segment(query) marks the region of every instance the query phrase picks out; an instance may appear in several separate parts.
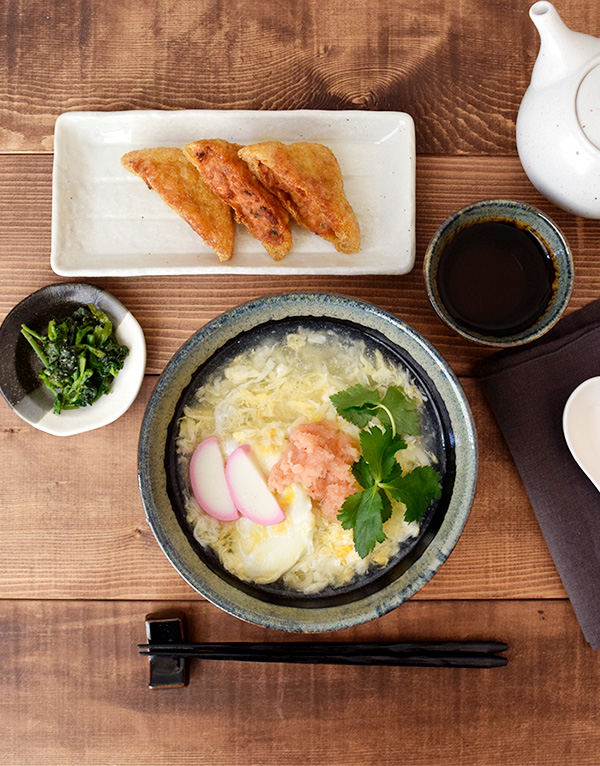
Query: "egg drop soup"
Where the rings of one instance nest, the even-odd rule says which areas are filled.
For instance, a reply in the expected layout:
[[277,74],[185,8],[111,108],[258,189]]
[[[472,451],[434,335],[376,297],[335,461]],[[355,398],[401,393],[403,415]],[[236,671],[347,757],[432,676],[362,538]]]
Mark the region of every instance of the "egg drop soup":
[[[391,386],[399,386],[422,412],[424,396],[412,380],[409,372],[375,348],[367,348],[363,341],[333,330],[300,329],[264,337],[258,345],[243,350],[208,373],[185,409],[178,425],[177,448],[182,474],[186,473],[195,448],[206,438],[217,437],[225,458],[241,445],[249,445],[271,489],[285,514],[284,522],[263,526],[243,516],[234,521],[219,521],[203,511],[189,489],[185,494],[185,513],[196,540],[215,554],[222,566],[238,579],[260,585],[275,583],[296,593],[317,594],[329,587],[342,588],[369,570],[385,567],[398,552],[402,543],[419,535],[419,523],[404,521],[405,505],[394,501],[392,515],[384,524],[385,539],[363,560],[355,550],[352,530],[345,530],[336,516],[345,497],[358,489],[350,469],[360,455],[358,427],[338,416],[329,396],[360,383],[383,394]],[[395,455],[403,471],[436,463],[426,435],[404,436],[408,446]]]

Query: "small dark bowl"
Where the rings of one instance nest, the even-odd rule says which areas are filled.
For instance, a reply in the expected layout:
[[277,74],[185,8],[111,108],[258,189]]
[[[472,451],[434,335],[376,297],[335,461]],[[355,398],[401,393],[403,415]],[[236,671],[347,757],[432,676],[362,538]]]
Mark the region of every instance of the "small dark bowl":
[[[518,346],[539,338],[559,320],[567,306],[571,296],[574,280],[572,255],[568,243],[559,228],[543,212],[528,204],[515,201],[498,199],[477,202],[469,205],[452,214],[439,228],[429,245],[424,258],[424,277],[430,303],[440,318],[452,329],[465,338],[484,345],[500,347]],[[510,223],[520,229],[533,235],[547,252],[551,258],[555,276],[551,288],[551,296],[543,313],[530,324],[509,334],[493,334],[466,326],[451,315],[441,296],[438,281],[440,261],[446,247],[458,233],[471,225],[492,222]],[[477,291],[478,285],[473,283],[473,290]]]

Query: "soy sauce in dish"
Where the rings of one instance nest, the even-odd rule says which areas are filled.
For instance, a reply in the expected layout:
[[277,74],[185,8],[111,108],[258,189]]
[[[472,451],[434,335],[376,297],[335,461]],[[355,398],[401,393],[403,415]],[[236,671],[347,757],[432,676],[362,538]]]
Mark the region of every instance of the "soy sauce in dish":
[[445,246],[440,255],[436,275],[437,286],[440,298],[448,313],[457,324],[469,330],[496,337],[509,336],[529,328],[543,315],[552,297],[556,273],[551,255],[543,243],[531,232],[510,221],[499,220],[474,222],[460,230]]

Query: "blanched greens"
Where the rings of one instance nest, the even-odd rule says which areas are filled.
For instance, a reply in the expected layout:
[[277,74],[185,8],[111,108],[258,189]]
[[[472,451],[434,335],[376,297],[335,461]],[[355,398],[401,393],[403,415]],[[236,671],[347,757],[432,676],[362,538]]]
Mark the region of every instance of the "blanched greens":
[[112,382],[122,368],[129,351],[127,347],[118,343],[114,335],[112,323],[107,314],[90,303],[75,310],[72,315],[60,321],[54,319],[49,322],[46,335],[41,335],[23,324],[20,330],[44,365],[38,376],[54,395],[54,412],[58,414],[65,409],[73,409],[91,404],[103,394],[108,393]]

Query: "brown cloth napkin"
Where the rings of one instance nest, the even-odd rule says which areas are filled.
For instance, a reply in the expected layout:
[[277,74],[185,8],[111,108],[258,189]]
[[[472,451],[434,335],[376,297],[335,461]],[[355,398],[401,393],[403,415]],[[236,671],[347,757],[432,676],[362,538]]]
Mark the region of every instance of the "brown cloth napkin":
[[586,379],[600,375],[600,299],[563,318],[545,336],[525,346],[501,351],[477,364],[476,373],[515,461],[547,544],[585,637],[594,649],[600,648],[600,494],[574,460],[566,444],[562,428],[563,409],[572,391]]

